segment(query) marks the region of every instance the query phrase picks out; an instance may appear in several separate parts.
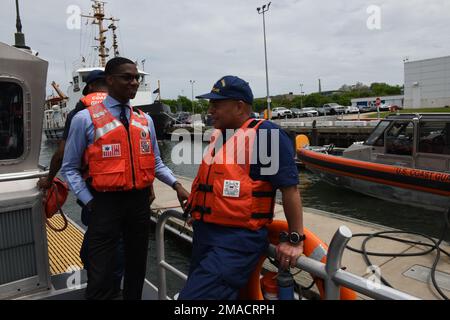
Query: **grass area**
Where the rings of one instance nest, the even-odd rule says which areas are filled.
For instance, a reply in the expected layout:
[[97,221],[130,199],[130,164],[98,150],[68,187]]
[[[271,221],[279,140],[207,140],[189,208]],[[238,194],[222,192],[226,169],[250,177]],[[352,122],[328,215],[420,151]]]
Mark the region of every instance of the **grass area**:
[[[401,113],[414,113],[412,114],[419,113],[450,113],[450,108],[444,108],[429,108],[409,109],[405,109],[398,111]],[[384,112],[380,112],[380,118],[384,118],[389,115],[392,114],[397,114],[394,112],[392,113],[388,111]],[[377,118],[377,113],[375,112],[369,115],[368,114],[368,118]]]

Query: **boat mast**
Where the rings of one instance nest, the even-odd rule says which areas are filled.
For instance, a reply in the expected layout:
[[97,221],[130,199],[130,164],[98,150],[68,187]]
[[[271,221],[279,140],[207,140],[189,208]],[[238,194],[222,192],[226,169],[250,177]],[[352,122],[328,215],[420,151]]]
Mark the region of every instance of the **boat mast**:
[[109,30],[103,28],[103,21],[105,20],[104,15],[105,17],[104,10],[104,5],[106,2],[94,0],[91,0],[95,3],[92,6],[94,12],[93,16],[87,15],[80,15],[83,17],[90,18],[94,18],[93,24],[98,24],[99,28],[99,37],[94,39],[99,41],[99,55],[100,59],[99,61],[101,67],[105,67],[106,63],[106,59],[109,55],[106,52],[105,41],[106,43],[106,36],[103,34]]
[[111,20],[111,24],[107,27],[112,30],[113,37],[113,41],[114,57],[116,57],[120,56],[119,50],[118,49],[118,45],[116,31],[117,28],[115,24],[116,21],[119,21],[119,19],[114,19],[116,18],[112,17],[109,19]]
[[20,48],[22,49],[26,49],[30,50],[30,47],[26,46],[25,41],[25,36],[22,32],[22,26],[20,17],[19,6],[18,0],[16,0],[16,28],[17,32],[15,34],[15,42],[14,47]]

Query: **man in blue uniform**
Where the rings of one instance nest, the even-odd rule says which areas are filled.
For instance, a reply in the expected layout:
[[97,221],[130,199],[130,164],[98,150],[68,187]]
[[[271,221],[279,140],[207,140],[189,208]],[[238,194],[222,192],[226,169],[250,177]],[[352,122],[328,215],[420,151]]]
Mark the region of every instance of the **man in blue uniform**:
[[[226,205],[247,200],[239,200],[240,193],[249,180],[243,177],[239,182],[239,171],[232,180],[217,181],[225,170],[223,165],[207,168],[203,162],[200,168],[189,199],[187,211],[194,217],[193,227],[194,233],[192,258],[187,283],[180,293],[179,299],[219,299],[238,299],[239,290],[245,286],[260,257],[268,248],[267,229],[263,224],[260,228],[254,227],[265,217],[269,223],[272,212],[264,213],[244,212],[251,210],[243,208],[234,212]],[[278,126],[270,121],[254,120],[250,119],[253,94],[247,82],[235,76],[226,76],[217,81],[210,93],[196,97],[210,100],[209,112],[212,118],[214,127],[224,132],[228,129],[236,129],[253,126],[257,127],[255,143],[258,147],[253,149],[253,160],[248,174],[252,185],[269,185],[272,189],[272,198],[277,189],[281,191],[284,210],[289,227],[291,241],[280,243],[277,248],[277,257],[282,269],[295,265],[297,258],[303,253],[303,215],[300,195],[297,187],[298,181],[298,173],[294,158],[293,144],[287,134]],[[262,148],[270,156],[272,164],[262,160],[258,151]],[[267,192],[257,192],[253,189],[253,197],[267,197]],[[225,215],[231,215],[227,222],[223,223]],[[256,220],[246,228],[247,220]],[[215,174],[214,181],[210,181],[209,174]],[[260,139],[262,132],[267,135],[267,139]],[[275,161],[275,171],[269,168]],[[228,141],[223,133],[224,145]],[[252,205],[260,200],[255,198]],[[240,222],[240,215],[245,216]]]

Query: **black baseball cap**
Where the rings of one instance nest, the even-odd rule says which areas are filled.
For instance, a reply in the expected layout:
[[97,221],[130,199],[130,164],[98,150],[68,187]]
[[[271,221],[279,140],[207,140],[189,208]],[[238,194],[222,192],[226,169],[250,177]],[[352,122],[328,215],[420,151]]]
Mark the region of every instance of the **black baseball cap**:
[[105,79],[105,72],[102,70],[92,70],[88,75],[86,79],[86,84],[82,92],[83,95],[85,96],[89,94],[88,89],[88,85],[100,79]]
[[227,75],[223,77],[215,83],[210,93],[205,94],[195,97],[201,99],[224,100],[230,99],[235,100],[241,100],[251,105],[253,102],[253,94],[248,82],[236,76]]

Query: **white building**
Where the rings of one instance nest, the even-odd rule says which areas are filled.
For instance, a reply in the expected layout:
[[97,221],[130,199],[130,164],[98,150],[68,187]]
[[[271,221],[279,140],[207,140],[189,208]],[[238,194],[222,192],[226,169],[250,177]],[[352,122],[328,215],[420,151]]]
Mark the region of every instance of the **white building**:
[[358,107],[360,109],[364,107],[368,107],[375,108],[377,98],[380,98],[381,102],[381,105],[385,104],[388,105],[396,105],[399,107],[403,107],[404,96],[402,95],[397,95],[393,96],[389,96],[371,97],[361,98],[351,99],[352,106]]
[[404,66],[405,94],[405,106],[411,108],[426,108],[450,106],[450,56],[444,57],[415,61],[407,62],[406,61]]

